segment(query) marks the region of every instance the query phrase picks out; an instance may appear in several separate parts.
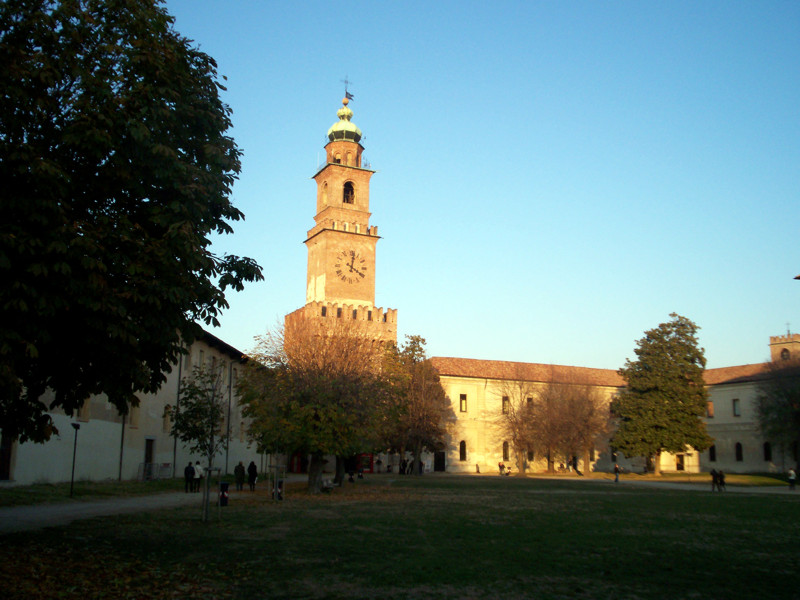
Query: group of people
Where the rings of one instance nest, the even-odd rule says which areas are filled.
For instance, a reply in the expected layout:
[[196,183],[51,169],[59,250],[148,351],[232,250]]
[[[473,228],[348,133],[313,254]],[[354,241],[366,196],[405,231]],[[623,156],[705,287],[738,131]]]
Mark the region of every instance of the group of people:
[[[245,479],[245,468],[241,460],[238,465],[234,469],[234,475],[237,491],[242,491]],[[250,491],[255,491],[255,487],[257,482],[257,478],[258,472],[255,464],[252,460],[247,468],[246,472]]]
[[[199,491],[205,474],[204,470],[199,461],[193,465],[190,461],[184,470],[185,488],[186,493]],[[234,468],[234,475],[237,491],[242,491],[245,478],[245,468],[241,460],[238,465]],[[255,464],[252,460],[246,470],[250,491],[255,491],[255,487],[257,482],[258,471]]]
[[185,486],[185,493],[194,492],[198,492],[200,489],[201,483],[204,477],[204,470],[199,461],[198,460],[194,466],[190,461],[184,470]]
[[711,491],[725,491],[725,475],[723,471],[717,471],[716,469],[712,469],[710,473],[712,477],[712,486]]
[[[400,463],[398,469],[399,474],[415,474],[415,463],[413,460],[409,461],[410,460],[403,459]],[[421,474],[423,471],[423,466],[421,461],[417,461],[416,464],[417,472]]]

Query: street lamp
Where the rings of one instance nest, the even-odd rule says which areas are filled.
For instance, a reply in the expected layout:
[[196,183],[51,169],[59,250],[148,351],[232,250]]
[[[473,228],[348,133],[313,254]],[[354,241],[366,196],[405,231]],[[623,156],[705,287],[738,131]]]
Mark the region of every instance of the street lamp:
[[71,424],[75,431],[72,467],[72,471],[70,491],[70,497],[74,496],[73,495],[74,482],[75,464],[76,455],[77,441],[78,430],[80,429],[80,423],[71,423]]

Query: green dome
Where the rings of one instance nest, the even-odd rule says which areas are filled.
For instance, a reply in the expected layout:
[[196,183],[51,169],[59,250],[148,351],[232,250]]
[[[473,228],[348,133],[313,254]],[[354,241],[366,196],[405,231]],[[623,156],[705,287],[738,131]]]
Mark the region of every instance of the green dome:
[[347,98],[342,99],[343,107],[338,110],[337,115],[340,120],[329,129],[327,134],[330,141],[343,140],[347,140],[355,142],[359,142],[362,136],[362,132],[351,120],[353,113],[347,106],[349,102]]

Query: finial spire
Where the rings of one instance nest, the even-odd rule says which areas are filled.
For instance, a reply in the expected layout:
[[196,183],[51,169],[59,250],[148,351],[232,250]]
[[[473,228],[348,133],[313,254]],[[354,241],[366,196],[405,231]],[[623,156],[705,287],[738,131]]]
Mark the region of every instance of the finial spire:
[[344,79],[340,81],[345,84],[345,98],[343,99],[343,103],[346,107],[350,100],[354,99],[354,96],[348,91],[348,87],[351,83],[346,75]]

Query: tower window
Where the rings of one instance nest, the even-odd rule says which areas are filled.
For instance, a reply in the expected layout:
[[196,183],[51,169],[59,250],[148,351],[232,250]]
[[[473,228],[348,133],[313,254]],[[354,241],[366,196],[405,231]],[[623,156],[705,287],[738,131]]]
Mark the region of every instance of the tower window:
[[341,318],[342,316],[342,308],[337,308],[337,318]]
[[737,462],[742,462],[743,460],[743,449],[742,444],[737,442],[735,446],[735,457]]
[[357,318],[357,309],[353,309],[352,313],[352,317],[355,321]]
[[789,360],[790,356],[790,351],[785,348],[781,350],[781,354],[780,355],[782,360]]
[[741,413],[740,400],[737,398],[732,400],[732,406],[733,416],[737,417],[741,417]]
[[713,418],[714,416],[714,404],[712,400],[708,400],[706,404],[706,408],[707,418]]
[[354,204],[355,192],[354,187],[352,182],[347,182],[344,184],[343,195],[343,203],[348,204]]
[[462,440],[459,444],[459,460],[462,461],[466,461],[467,459],[467,455],[466,442]]
[[508,461],[510,456],[509,451],[509,443],[506,441],[503,442],[502,451],[503,461]]
[[372,321],[372,312],[370,309],[367,314],[367,319],[368,321]]
[[716,449],[715,445],[712,445],[709,449],[709,461],[712,462],[716,462]]
[[460,394],[460,412],[467,412],[467,395],[465,394]]
[[509,414],[510,406],[510,401],[508,396],[503,396],[502,399],[502,414]]
[[765,461],[769,462],[772,461],[772,453],[771,446],[770,442],[765,442],[763,445],[764,462]]
[[327,315],[327,307],[323,306],[322,308],[321,306],[321,315],[322,317],[326,317]]

